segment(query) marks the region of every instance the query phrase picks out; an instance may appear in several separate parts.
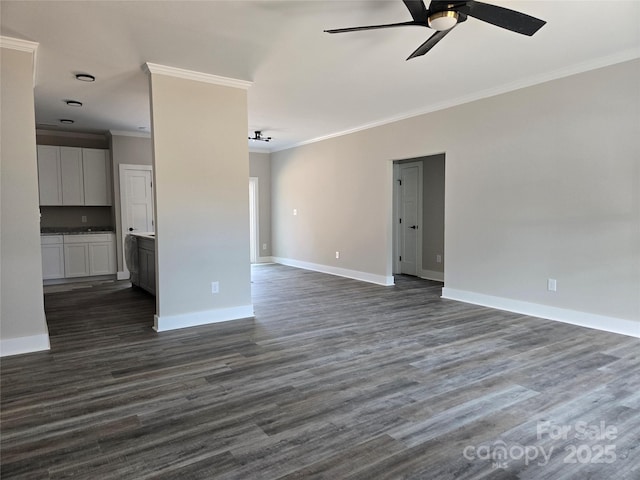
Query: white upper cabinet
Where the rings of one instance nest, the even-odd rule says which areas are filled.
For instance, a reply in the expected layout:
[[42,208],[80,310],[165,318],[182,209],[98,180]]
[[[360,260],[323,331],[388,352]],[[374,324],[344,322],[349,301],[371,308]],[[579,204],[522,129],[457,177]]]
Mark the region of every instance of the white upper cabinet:
[[84,204],[91,206],[106,206],[111,205],[110,184],[110,172],[107,151],[98,149],[82,149],[82,158],[84,185]]
[[84,189],[83,172],[82,149],[75,147],[60,147],[61,170],[62,176],[62,205],[84,205]]
[[107,150],[72,147],[63,147],[38,145],[38,174],[40,205],[67,205],[108,206],[112,205],[111,194],[111,177]]
[[40,205],[62,205],[62,183],[59,147],[53,146],[37,145],[38,165],[39,201]]

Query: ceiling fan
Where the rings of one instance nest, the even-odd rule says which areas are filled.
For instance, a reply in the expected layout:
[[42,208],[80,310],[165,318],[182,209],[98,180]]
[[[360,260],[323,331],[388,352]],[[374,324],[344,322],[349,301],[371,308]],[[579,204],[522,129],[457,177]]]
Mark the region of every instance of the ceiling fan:
[[254,131],[254,136],[252,137],[248,137],[249,140],[257,141],[261,141],[268,142],[272,140],[272,137],[267,137],[263,136],[261,131]]
[[426,54],[458,24],[466,21],[468,16],[521,34],[531,36],[539,30],[547,22],[526,14],[498,6],[475,1],[446,1],[432,0],[427,10],[423,0],[402,0],[414,20],[398,23],[356,27],[324,30],[328,33],[339,33],[375,29],[408,26],[420,26],[430,28],[437,31],[414,51],[406,60]]

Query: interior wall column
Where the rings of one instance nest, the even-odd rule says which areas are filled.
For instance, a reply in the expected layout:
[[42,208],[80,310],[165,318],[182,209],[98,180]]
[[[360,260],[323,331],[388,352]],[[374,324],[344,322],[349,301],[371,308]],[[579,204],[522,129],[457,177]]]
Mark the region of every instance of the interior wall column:
[[156,229],[156,307],[155,330],[160,331],[254,316],[251,295],[249,245],[249,207],[248,188],[249,174],[247,94],[249,82],[146,63],[150,84]]

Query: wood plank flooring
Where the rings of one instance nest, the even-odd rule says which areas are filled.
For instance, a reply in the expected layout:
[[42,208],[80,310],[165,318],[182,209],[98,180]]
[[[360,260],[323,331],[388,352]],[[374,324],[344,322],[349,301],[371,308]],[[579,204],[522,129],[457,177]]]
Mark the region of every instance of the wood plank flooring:
[[400,276],[392,288],[276,265],[262,265],[253,268],[253,296],[256,318],[162,333],[152,332],[155,299],[121,281],[50,289],[44,298],[51,339],[51,351],[5,358],[1,362],[1,478],[6,479],[413,479],[640,479],[640,340],[442,299],[440,283]]

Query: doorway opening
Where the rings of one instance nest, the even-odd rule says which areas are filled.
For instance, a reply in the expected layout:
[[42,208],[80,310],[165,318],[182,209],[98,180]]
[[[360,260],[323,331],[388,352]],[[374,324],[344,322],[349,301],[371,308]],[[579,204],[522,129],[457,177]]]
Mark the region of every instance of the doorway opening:
[[258,252],[259,244],[259,216],[258,193],[258,177],[250,177],[249,182],[249,212],[250,226],[250,260],[251,264],[257,263],[259,256]]
[[411,275],[426,279],[444,282],[444,264],[445,260],[444,243],[445,161],[445,154],[395,161],[393,165],[393,273]]
[[119,168],[120,188],[120,205],[121,227],[120,238],[123,273],[117,277],[129,278],[129,273],[124,256],[126,235],[130,232],[155,232],[154,219],[153,180],[153,171],[151,165],[120,164]]

